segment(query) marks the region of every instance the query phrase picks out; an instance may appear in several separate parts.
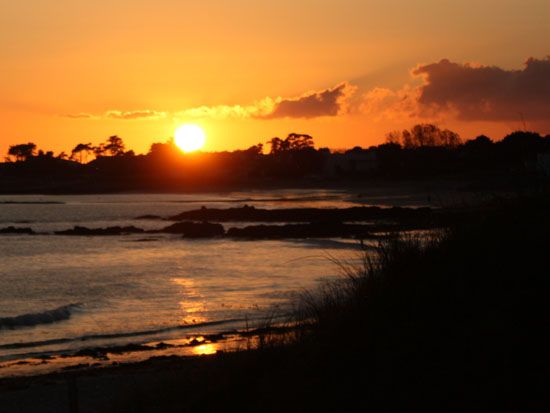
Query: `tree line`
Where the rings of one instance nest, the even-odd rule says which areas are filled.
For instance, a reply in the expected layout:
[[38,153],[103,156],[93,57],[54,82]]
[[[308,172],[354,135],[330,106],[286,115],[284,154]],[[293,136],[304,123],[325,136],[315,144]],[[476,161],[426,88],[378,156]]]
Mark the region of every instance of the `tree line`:
[[80,163],[86,163],[89,155],[93,154],[96,158],[104,156],[123,156],[121,155],[133,156],[134,152],[125,150],[125,145],[122,139],[116,135],[108,137],[105,142],[97,145],[90,143],[80,143],[75,146],[68,155],[64,150],[57,155],[52,151],[37,150],[37,145],[31,142],[9,146],[5,162],[17,161],[25,161],[33,157],[46,158],[54,158],[73,161],[77,161]]

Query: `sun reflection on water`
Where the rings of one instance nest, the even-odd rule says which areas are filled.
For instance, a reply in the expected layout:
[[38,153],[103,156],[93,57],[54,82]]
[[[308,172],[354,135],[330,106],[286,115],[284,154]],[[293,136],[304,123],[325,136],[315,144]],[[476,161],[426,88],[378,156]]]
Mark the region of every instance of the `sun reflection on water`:
[[183,313],[182,320],[183,324],[193,324],[202,323],[208,321],[206,317],[205,317],[200,314],[205,312],[206,308],[203,297],[195,286],[193,281],[188,279],[179,278],[172,281],[182,289],[181,295],[186,299],[180,301],[179,305]]
[[218,351],[218,347],[217,344],[213,343],[206,343],[193,347],[193,354],[198,355],[207,355],[214,354]]

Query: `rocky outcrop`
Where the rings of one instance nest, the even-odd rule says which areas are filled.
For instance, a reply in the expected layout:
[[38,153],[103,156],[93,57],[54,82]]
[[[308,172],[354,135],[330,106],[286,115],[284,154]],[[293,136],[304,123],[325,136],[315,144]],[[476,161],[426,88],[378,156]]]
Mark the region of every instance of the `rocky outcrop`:
[[78,226],[74,226],[72,229],[54,232],[57,235],[88,236],[114,236],[119,235],[138,234],[146,232],[143,229],[132,226],[128,226],[124,227],[116,226],[104,228],[90,228]]
[[231,238],[246,239],[278,239],[321,238],[344,237],[353,237],[364,238],[368,237],[371,226],[367,225],[353,224],[346,224],[335,222],[276,225],[255,225],[242,228],[230,228],[227,232],[227,236]]
[[261,209],[246,205],[239,208],[217,209],[204,208],[188,211],[169,218],[172,220],[179,221],[185,220],[219,222],[312,222],[327,221],[350,222],[378,220],[405,221],[415,221],[428,218],[434,212],[429,208],[402,208],[396,207],[390,208],[368,207],[334,208],[300,208],[278,209]]
[[158,215],[146,214],[147,215],[142,215],[135,218],[137,220],[163,220],[163,218],[162,217]]
[[187,238],[205,238],[220,237],[224,235],[225,231],[222,225],[220,224],[204,222],[196,223],[198,222],[178,222],[162,229],[156,232],[176,234],[180,234]]

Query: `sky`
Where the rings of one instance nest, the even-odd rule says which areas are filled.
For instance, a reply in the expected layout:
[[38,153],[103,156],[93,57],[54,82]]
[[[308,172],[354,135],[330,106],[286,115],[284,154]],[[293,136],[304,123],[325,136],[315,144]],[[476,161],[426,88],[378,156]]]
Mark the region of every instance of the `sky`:
[[152,142],[165,142],[181,124],[199,124],[207,133],[206,151],[235,150],[294,132],[311,134],[318,146],[338,149],[383,143],[387,132],[429,121],[458,132],[466,140],[483,133],[497,139],[512,131],[524,128],[550,134],[550,2],[546,0],[414,0],[269,0],[93,0],[0,0],[0,156],[5,154],[9,145],[31,141],[44,150],[69,152],[78,143],[98,143],[117,133],[136,153],[146,153]]

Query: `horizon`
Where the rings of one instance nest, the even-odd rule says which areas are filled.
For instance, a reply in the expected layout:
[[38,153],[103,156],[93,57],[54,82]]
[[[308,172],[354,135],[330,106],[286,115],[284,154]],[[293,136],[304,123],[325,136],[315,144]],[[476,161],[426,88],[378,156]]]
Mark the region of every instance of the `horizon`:
[[3,53],[4,75],[0,80],[1,153],[7,153],[8,146],[32,141],[45,150],[68,152],[77,142],[99,142],[116,133],[137,153],[145,153],[152,143],[166,141],[183,124],[196,124],[206,132],[205,152],[229,151],[250,146],[294,131],[313,135],[319,147],[339,148],[366,147],[384,142],[386,132],[408,128],[417,123],[432,123],[458,132],[465,141],[483,133],[495,140],[521,128],[550,134],[550,52],[544,40],[550,37],[550,28],[546,23],[550,4],[540,0],[529,1],[529,7],[517,0],[478,2],[469,1],[451,5],[429,0],[414,5],[398,0],[382,6],[372,1],[305,1],[290,7],[288,0],[272,5],[239,0],[230,5],[214,0],[199,4],[185,4],[169,0],[130,2],[57,2],[55,6],[35,0],[24,5],[11,3],[0,6],[4,23],[0,28],[0,49]]
[[[90,142],[86,143],[80,142],[72,144],[72,150],[61,151],[57,153],[38,146],[33,142],[19,142],[18,144],[10,145],[0,163],[11,162],[18,161],[11,158],[8,149],[15,147],[25,146],[34,144],[36,147],[29,152],[30,157],[45,155],[64,159],[81,163],[88,163],[99,157],[109,156],[108,151],[105,147],[111,138],[120,139],[121,146],[121,152],[115,156],[127,155],[136,156],[145,156],[150,154],[153,146],[158,144],[165,145],[173,145],[175,153],[182,155],[231,153],[248,150],[259,146],[263,155],[269,155],[268,144],[271,150],[271,141],[260,142],[246,147],[229,149],[215,150],[206,150],[201,146],[188,150],[179,143],[174,137],[170,137],[163,141],[154,142],[143,152],[137,152],[132,148],[127,146],[123,138],[116,135],[111,135],[103,142]],[[312,137],[312,148],[316,150],[328,149],[331,154],[342,153],[358,148],[365,150],[375,149],[380,147],[381,145],[390,143],[397,144],[404,149],[407,149],[402,142],[395,142],[391,135],[404,133],[412,129],[405,129],[402,131],[389,131],[382,141],[377,144],[366,146],[356,145],[352,147],[322,147],[315,142],[315,137]],[[473,141],[479,138],[488,138],[492,143],[497,143],[514,134],[538,135],[541,139],[549,139],[550,134],[545,135],[539,131],[518,129],[498,138],[491,137],[484,134],[479,134],[465,139],[458,134],[458,146],[463,145],[469,141]],[[79,158],[84,150],[87,152],[87,162],[82,162]],[[283,141],[288,136],[294,135],[303,136],[309,136],[311,135],[292,132],[283,137]],[[414,126],[435,126],[437,130],[439,125],[431,124],[418,124]],[[94,151],[101,148],[103,152],[99,155],[95,155]],[[192,124],[184,124],[183,127],[196,126]],[[435,146],[445,146],[441,142],[433,145]],[[82,148],[78,150],[78,146],[88,146],[88,149]],[[88,158],[92,154],[91,160]]]

